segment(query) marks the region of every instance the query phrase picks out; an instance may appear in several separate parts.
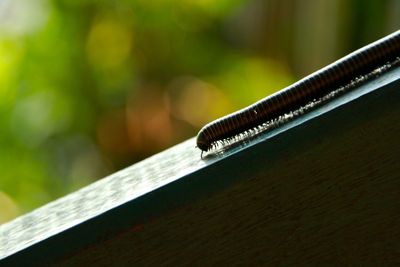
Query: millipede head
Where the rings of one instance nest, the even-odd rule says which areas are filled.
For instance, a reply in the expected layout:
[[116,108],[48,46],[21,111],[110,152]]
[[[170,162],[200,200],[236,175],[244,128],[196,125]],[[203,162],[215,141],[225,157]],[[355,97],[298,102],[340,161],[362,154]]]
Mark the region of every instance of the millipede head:
[[197,146],[200,150],[204,151],[208,151],[211,147],[211,144],[208,139],[207,136],[204,131],[200,130],[200,131],[197,136],[197,141],[196,139]]

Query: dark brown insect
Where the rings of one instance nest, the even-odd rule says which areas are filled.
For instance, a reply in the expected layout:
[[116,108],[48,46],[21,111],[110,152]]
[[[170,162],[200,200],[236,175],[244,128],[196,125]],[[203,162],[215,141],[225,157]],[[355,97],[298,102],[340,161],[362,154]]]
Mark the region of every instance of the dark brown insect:
[[216,120],[204,126],[199,132],[197,136],[197,147],[202,150],[202,153],[209,150],[220,141],[228,140],[246,131],[253,129],[262,124],[301,107],[314,100],[322,97],[335,89],[348,83],[356,77],[372,71],[378,67],[394,60],[400,56],[400,30],[389,35],[348,55],[272,95],[269,96],[245,108]]

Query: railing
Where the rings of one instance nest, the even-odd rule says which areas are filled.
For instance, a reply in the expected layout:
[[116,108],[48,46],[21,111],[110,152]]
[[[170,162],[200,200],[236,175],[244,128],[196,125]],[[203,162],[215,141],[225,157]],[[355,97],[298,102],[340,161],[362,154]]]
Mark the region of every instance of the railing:
[[62,266],[106,266],[213,265],[268,265],[319,264],[362,265],[374,263],[387,266],[399,263],[400,237],[400,68],[397,68],[340,97],[317,109],[258,137],[249,143],[202,159],[193,138],[16,219],[0,227],[0,265],[33,266],[51,265]]

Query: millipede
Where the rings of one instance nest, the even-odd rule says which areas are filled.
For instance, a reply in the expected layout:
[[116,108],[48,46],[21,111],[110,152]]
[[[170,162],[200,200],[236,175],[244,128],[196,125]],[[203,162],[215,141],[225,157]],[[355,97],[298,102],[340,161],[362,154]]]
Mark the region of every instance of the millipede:
[[382,65],[395,61],[400,55],[400,30],[355,51],[277,92],[260,100],[249,106],[233,113],[220,118],[204,126],[198,133],[196,142],[199,149],[202,150],[201,157],[203,153],[210,150],[215,147],[220,143],[228,142],[243,133],[253,130],[266,123],[286,114],[328,94],[334,90],[351,82],[356,77],[370,73]]

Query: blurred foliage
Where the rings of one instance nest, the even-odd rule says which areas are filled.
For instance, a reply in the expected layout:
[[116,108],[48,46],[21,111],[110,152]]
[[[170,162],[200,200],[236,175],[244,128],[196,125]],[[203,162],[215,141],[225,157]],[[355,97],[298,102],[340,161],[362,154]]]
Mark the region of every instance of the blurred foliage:
[[329,1],[307,0],[288,1],[270,0],[73,0],[1,0],[0,8],[0,223],[63,195],[194,135],[203,124],[251,103],[285,86],[341,56],[398,28],[400,15],[400,1],[344,0]]

